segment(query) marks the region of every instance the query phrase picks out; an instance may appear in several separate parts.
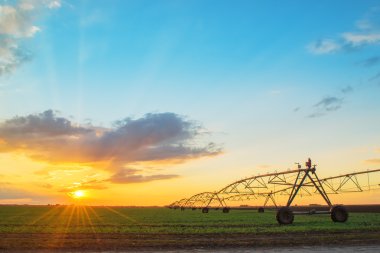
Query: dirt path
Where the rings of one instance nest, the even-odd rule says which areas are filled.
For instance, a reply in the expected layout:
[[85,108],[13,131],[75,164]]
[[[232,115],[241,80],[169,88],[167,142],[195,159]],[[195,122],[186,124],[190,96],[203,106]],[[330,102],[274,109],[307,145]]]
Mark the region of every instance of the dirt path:
[[224,248],[267,247],[304,246],[335,244],[333,245],[364,245],[379,244],[380,240],[380,231],[363,232],[351,231],[346,232],[302,233],[260,234],[186,234],[42,234],[24,234],[20,233],[16,234],[9,233],[5,234],[0,234],[0,250],[79,250],[83,251],[102,250],[137,250],[180,249],[203,248],[207,249]]

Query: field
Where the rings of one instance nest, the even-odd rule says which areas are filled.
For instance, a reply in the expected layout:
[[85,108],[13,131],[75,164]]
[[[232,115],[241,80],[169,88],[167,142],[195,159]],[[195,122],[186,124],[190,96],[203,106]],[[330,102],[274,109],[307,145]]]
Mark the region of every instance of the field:
[[104,250],[131,249],[168,249],[191,248],[230,247],[312,245],[331,244],[371,244],[380,242],[380,213],[350,213],[349,221],[345,223],[333,223],[328,215],[296,216],[293,225],[281,226],[276,223],[274,211],[267,211],[261,214],[254,210],[232,210],[228,213],[213,210],[207,214],[203,214],[198,210],[187,210],[183,211],[164,208],[134,208],[112,207],[66,206],[0,206],[0,249],[7,250],[37,249]]

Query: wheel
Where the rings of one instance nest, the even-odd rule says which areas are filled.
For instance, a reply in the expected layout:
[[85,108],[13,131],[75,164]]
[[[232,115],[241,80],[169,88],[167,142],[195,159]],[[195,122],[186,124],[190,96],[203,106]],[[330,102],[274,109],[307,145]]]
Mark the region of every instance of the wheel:
[[205,207],[206,208],[202,208],[202,213],[208,213],[209,212],[209,208]]
[[279,224],[287,225],[288,224],[292,224],[294,219],[294,215],[292,211],[291,211],[289,207],[281,207],[277,212],[276,218]]
[[223,213],[229,213],[229,209],[230,210],[228,207],[224,207],[226,208],[223,208],[222,212],[223,210]]
[[336,205],[338,206],[333,206],[330,211],[331,211],[331,219],[335,222],[346,222],[348,218],[348,212],[345,207],[341,205]]
[[260,213],[264,213],[264,209],[265,208],[261,207],[259,208],[258,209],[259,214]]

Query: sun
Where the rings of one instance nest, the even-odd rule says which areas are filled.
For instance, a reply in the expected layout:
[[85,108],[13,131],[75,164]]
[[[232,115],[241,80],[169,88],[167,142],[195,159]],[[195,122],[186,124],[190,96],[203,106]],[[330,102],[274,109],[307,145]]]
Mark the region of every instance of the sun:
[[77,190],[73,192],[72,191],[70,195],[74,198],[76,199],[80,199],[85,197],[86,195],[85,191],[81,190]]

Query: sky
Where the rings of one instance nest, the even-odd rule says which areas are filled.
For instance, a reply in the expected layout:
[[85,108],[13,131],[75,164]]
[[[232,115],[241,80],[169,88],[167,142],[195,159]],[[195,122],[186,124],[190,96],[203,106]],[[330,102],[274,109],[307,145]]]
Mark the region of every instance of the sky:
[[[363,170],[380,168],[380,1],[338,0],[305,1],[301,0],[274,1],[154,0],[77,0],[0,0],[0,204],[60,204],[81,203],[96,205],[164,205],[203,191],[215,191],[236,180],[257,174],[294,168],[294,162],[304,162],[310,156],[316,165],[320,178]],[[336,196],[333,200],[348,203],[379,203],[379,191]],[[83,191],[85,197],[76,198],[73,192]],[[380,181],[380,175],[373,174],[371,179]]]

